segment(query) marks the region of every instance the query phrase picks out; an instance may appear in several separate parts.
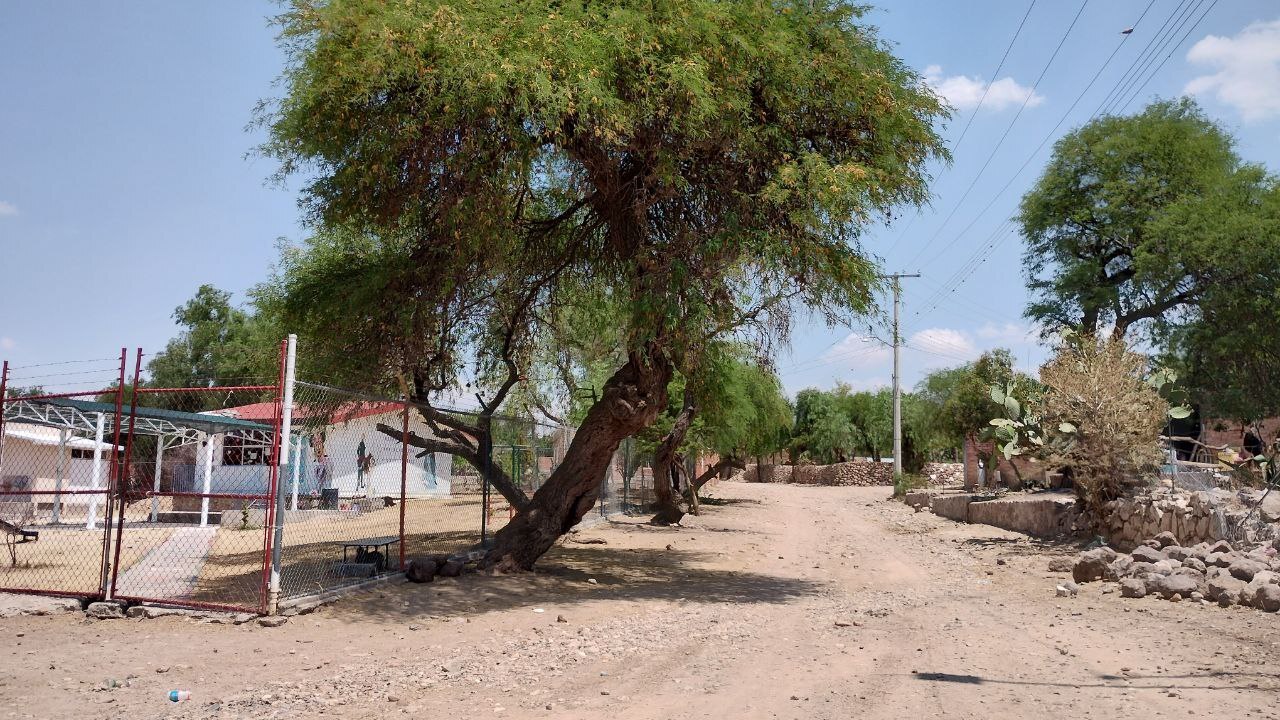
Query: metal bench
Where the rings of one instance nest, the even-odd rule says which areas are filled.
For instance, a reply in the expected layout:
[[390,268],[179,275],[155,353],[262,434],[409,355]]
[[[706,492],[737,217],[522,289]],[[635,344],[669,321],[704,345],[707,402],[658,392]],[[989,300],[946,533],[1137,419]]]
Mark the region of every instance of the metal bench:
[[32,541],[39,541],[39,531],[25,528],[34,520],[35,512],[34,504],[30,502],[2,502],[0,506],[0,533],[4,533],[7,550],[9,551],[11,567],[17,565],[17,554],[16,545]]

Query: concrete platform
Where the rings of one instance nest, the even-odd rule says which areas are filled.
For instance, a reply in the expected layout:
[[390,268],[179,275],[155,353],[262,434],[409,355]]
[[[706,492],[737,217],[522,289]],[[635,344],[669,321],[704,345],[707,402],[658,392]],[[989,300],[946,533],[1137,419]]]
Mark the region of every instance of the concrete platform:
[[1038,537],[1048,538],[1070,535],[1075,517],[1075,496],[1069,491],[1045,491],[1033,493],[1011,493],[998,499],[984,499],[985,496],[969,493],[949,495],[935,495],[930,502],[930,508],[937,515],[961,522],[985,524]]

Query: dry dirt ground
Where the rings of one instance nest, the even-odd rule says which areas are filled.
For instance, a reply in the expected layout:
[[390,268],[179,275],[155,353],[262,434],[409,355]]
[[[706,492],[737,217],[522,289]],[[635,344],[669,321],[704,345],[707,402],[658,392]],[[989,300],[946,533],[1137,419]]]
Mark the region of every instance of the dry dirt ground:
[[[656,529],[625,520],[584,530],[544,559],[540,573],[519,577],[470,576],[423,585],[394,584],[353,596],[276,628],[211,624],[176,618],[88,621],[78,614],[0,619],[0,717],[147,718],[151,717],[550,718],[1021,718],[1280,717],[1277,617],[1251,610],[1121,598],[1092,583],[1076,598],[1055,598],[1056,575],[1045,571],[1049,558],[1074,552],[1071,546],[1038,543],[991,527],[957,525],[887,500],[887,488],[831,488],[723,483],[687,527]],[[192,701],[174,705],[164,698],[168,689],[189,689]]]

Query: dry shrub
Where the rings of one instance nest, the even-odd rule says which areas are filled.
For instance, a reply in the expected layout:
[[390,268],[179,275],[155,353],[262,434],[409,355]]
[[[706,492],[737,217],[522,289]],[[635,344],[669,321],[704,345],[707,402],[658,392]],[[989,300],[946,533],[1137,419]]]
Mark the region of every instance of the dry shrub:
[[1056,449],[1055,460],[1070,468],[1077,494],[1095,514],[1105,502],[1130,493],[1149,479],[1157,470],[1162,457],[1159,447],[1159,436],[1167,421],[1169,405],[1146,379],[1149,365],[1145,357],[1127,349],[1123,340],[1077,337],[1063,344],[1055,358],[1041,369],[1041,381],[1044,387],[1041,412],[1043,425],[1074,438]]

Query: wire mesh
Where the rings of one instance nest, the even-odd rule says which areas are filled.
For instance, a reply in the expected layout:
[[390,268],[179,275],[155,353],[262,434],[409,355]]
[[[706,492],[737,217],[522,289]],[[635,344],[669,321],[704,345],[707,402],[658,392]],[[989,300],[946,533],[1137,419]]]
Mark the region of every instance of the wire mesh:
[[136,409],[129,415],[133,429],[117,524],[122,553],[126,549],[140,555],[132,564],[119,563],[113,572],[113,596],[122,599],[201,607],[255,610],[265,605],[265,579],[273,477],[277,470],[276,442],[281,413],[277,386],[253,386],[236,388],[139,389]]
[[[447,555],[479,549],[515,515],[514,488],[531,497],[560,464],[574,436],[573,428],[509,416],[482,417],[473,412],[437,408],[300,381],[295,386],[290,462],[282,471],[282,492],[286,501],[282,549],[281,600],[286,600],[348,585],[401,568],[404,561],[415,556]],[[482,453],[478,439],[487,428],[491,452]]]
[[283,524],[280,595],[282,601],[348,585],[401,568],[403,559],[418,554],[449,554],[478,544],[483,521],[483,484],[478,473],[458,457],[422,445],[442,441],[417,409],[399,400],[379,398],[331,387],[302,382],[295,386],[289,460],[282,473]]
[[[121,455],[116,408],[120,393],[115,389],[105,392],[4,398],[0,433],[0,531],[5,547],[0,559],[0,590],[83,596],[101,596],[104,586],[104,564],[110,541],[111,489]],[[122,562],[136,561],[135,553],[124,553]]]
[[[532,497],[560,465],[575,436],[575,428],[508,416],[483,417],[471,411],[434,408],[305,382],[295,384],[291,433],[283,437],[283,387],[278,380],[233,387],[123,389],[119,380],[110,391],[4,399],[0,438],[0,524],[7,556],[0,556],[0,589],[239,610],[266,610],[272,545],[279,541],[280,600],[285,601],[353,584],[402,568],[407,558],[479,549],[515,515],[518,496]],[[646,508],[653,498],[650,461],[629,438],[622,443],[601,482],[599,501],[583,522]]]

